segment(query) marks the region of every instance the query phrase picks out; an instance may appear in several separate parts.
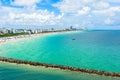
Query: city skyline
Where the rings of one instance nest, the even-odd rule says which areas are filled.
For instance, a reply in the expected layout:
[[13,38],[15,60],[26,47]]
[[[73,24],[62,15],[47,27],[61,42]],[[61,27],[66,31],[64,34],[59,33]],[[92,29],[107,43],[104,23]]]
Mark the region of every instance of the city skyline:
[[52,27],[57,28],[63,28],[71,26],[80,27],[86,27],[89,29],[120,29],[120,7],[120,1],[116,0],[76,0],[77,1],[71,0],[28,0],[0,0],[0,28],[4,28],[2,27],[9,28],[27,28],[25,27],[34,28],[48,28]]

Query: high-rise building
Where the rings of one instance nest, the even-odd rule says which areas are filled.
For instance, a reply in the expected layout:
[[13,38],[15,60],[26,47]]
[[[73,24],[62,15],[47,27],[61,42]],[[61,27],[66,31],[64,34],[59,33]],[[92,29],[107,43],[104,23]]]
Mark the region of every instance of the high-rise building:
[[73,30],[73,26],[70,26],[70,30]]

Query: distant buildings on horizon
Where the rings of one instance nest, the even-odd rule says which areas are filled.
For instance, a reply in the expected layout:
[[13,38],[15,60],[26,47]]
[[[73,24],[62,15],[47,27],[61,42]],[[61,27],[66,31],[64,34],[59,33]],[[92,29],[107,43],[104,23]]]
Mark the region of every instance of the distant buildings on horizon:
[[0,31],[0,35],[10,34],[23,33],[31,34],[35,34],[43,32],[52,31],[65,30],[63,31],[68,30],[84,30],[81,28],[76,28],[72,26],[68,27],[70,28],[58,29],[53,29],[55,28],[47,29],[17,29],[11,28],[13,29],[1,28]]

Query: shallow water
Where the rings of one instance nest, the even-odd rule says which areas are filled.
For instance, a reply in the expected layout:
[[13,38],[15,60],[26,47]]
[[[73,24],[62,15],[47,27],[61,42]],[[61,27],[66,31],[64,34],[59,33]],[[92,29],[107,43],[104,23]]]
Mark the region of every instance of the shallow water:
[[22,40],[10,43],[0,45],[0,56],[1,56],[18,59],[27,60],[36,62],[40,62],[54,64],[70,66],[82,68],[86,68],[90,69],[101,70],[112,72],[120,72],[120,50],[119,52],[120,46],[120,31],[114,31],[110,30],[112,31],[89,31],[81,32],[66,34],[67,33],[63,34],[50,35],[42,37],[38,37],[30,39]]
[[37,67],[26,65],[22,65],[18,64],[20,65],[15,64],[7,63],[0,62],[0,80],[120,80],[120,78],[101,76],[100,76],[93,74],[92,75],[84,73],[67,71],[56,69],[51,68]]

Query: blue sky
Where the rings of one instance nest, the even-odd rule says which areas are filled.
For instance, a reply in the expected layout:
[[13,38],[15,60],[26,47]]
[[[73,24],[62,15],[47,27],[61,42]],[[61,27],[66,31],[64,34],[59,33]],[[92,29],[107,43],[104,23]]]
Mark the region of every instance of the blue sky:
[[89,29],[120,29],[120,0],[0,0],[0,28],[4,27],[8,28],[52,28],[50,27],[59,28],[63,28],[71,26],[71,25],[75,27],[86,27]]

